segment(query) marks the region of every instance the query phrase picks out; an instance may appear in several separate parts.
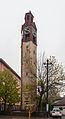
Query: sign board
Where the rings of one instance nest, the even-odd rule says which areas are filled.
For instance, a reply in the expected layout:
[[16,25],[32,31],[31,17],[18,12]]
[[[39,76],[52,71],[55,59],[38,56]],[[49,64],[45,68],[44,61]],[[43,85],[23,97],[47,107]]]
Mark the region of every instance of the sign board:
[[48,104],[46,104],[46,110],[48,113]]
[[31,112],[35,112],[33,111],[37,108],[35,108],[35,104],[26,104],[25,108],[28,112],[30,110]]

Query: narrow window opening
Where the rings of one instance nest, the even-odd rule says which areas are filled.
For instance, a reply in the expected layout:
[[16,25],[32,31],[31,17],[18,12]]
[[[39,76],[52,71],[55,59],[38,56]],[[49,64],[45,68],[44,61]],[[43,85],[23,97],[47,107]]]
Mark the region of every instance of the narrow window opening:
[[33,36],[33,43],[36,43],[36,38],[37,37]]
[[31,24],[33,22],[33,18],[31,16]]

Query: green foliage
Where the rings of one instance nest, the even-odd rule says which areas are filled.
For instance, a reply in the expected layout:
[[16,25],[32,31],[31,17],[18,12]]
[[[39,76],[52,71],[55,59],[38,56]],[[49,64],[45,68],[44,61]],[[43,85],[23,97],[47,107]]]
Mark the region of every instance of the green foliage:
[[6,103],[15,103],[20,101],[20,97],[19,90],[17,83],[17,82],[14,78],[12,74],[9,70],[5,70],[2,72],[0,72],[0,98],[2,98],[5,103],[5,99],[6,101]]
[[[43,105],[44,104],[46,104],[46,99],[44,97],[42,100]],[[49,98],[48,100],[48,104],[51,104],[51,100]]]
[[[58,98],[59,96],[60,98],[60,92],[62,92],[64,85],[64,83],[63,83],[65,79],[65,75],[63,69],[63,67],[60,63],[59,65],[55,57],[54,56],[50,56],[48,60],[49,60],[48,71],[48,95],[49,93],[48,97],[50,101],[51,102],[52,102]],[[42,102],[42,99],[46,99],[47,95],[47,61],[45,61],[45,56],[44,56],[40,57],[40,58],[38,62],[38,95],[40,96],[39,101],[39,108]]]

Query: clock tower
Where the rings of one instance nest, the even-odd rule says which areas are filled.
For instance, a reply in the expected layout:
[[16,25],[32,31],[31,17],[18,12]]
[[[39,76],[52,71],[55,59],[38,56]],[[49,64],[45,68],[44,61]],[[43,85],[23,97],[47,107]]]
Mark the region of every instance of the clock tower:
[[36,82],[37,77],[36,79],[37,75],[37,71],[36,66],[37,68],[36,64],[37,66],[37,29],[35,23],[34,21],[33,23],[33,19],[34,17],[31,12],[31,11],[25,14],[25,22],[22,26],[21,32],[22,36],[21,49],[21,83],[22,87],[21,88],[22,92],[21,90],[22,102],[22,108],[24,109],[26,105],[26,104],[30,103],[31,105],[32,103],[36,104],[36,96],[37,92],[36,87],[37,80]]

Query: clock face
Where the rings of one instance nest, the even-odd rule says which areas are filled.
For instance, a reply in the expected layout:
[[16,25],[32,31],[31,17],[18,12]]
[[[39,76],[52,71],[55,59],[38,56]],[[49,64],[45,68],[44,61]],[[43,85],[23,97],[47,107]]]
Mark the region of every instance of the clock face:
[[32,29],[33,36],[36,37],[36,34],[35,29]]
[[30,28],[28,27],[27,26],[24,30],[25,35],[26,34],[29,34],[30,32]]

